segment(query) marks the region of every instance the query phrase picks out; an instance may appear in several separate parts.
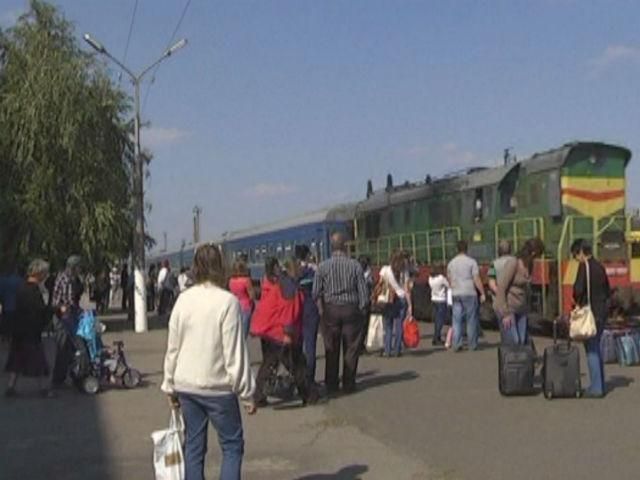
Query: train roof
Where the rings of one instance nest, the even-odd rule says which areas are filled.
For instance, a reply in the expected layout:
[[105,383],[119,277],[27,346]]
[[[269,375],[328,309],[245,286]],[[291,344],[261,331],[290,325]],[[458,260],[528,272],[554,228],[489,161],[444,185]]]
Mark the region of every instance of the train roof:
[[617,148],[624,151],[628,161],[631,155],[630,151],[624,147],[598,142],[579,142],[575,141],[551,150],[534,154],[530,158],[505,165],[490,167],[474,167],[427,182],[407,183],[395,186],[388,190],[383,188],[375,191],[366,199],[357,204],[357,212],[366,212],[379,210],[389,206],[455,191],[468,190],[501,183],[511,171],[524,167],[528,173],[532,173],[559,168],[563,166],[570,151],[577,146]]
[[284,219],[244,229],[226,232],[222,236],[224,242],[232,241],[254,236],[312,224],[327,222],[352,221],[355,213],[355,203],[346,203]]

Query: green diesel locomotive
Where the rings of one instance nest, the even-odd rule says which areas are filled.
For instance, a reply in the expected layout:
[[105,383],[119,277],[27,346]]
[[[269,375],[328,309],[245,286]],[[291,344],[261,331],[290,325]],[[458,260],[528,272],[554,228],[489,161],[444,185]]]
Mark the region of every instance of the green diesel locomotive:
[[606,266],[612,285],[616,287],[621,302],[630,307],[640,286],[640,249],[633,246],[638,239],[625,208],[625,171],[632,153],[624,147],[595,142],[574,142],[555,149],[536,154],[525,160],[517,161],[507,157],[503,165],[493,168],[473,168],[437,179],[428,176],[421,182],[394,186],[390,175],[385,189],[374,191],[369,181],[366,199],[357,204],[354,222],[354,240],[350,248],[353,255],[368,255],[376,265],[384,264],[393,250],[400,249],[408,251],[420,266],[422,275],[428,273],[429,266],[445,263],[455,255],[457,240],[468,240],[470,254],[486,267],[496,255],[498,241],[505,239],[511,241],[515,251],[527,238],[538,237],[545,241],[546,256],[535,264],[532,282],[533,309],[548,320],[571,309],[571,289],[578,265],[569,256],[569,246],[575,238],[586,238],[593,242],[595,252]]

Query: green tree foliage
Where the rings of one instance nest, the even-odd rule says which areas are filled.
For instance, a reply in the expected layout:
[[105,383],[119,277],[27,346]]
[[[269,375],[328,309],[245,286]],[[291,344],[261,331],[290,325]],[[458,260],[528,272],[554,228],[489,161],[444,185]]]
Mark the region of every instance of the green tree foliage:
[[81,253],[90,266],[125,256],[131,241],[132,224],[130,203],[132,146],[130,138],[130,124],[125,121],[130,115],[129,98],[111,82],[102,64],[80,49],[71,25],[50,5],[40,0],[31,0],[29,11],[18,20],[15,26],[0,34],[0,253],[5,262],[22,261],[42,254],[59,266],[69,253]]

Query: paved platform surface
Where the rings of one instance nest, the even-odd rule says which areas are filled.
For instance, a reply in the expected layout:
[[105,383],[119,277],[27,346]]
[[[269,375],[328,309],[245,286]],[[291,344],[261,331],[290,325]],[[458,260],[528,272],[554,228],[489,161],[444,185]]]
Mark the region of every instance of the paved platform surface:
[[[260,410],[257,415],[244,418],[246,449],[243,478],[251,480],[310,480],[537,479],[640,479],[640,368],[606,367],[611,392],[605,400],[545,400],[541,395],[525,398],[501,398],[497,391],[496,334],[488,331],[481,351],[456,353],[430,348],[430,325],[420,324],[425,337],[420,348],[396,360],[367,356],[361,362],[358,393],[335,399],[322,406],[300,408],[296,401]],[[143,335],[127,331],[106,333],[105,340],[123,339],[131,364],[143,371],[145,384],[136,390],[108,390],[92,398],[67,388],[56,399],[45,400],[35,396],[35,385],[27,379],[20,384],[21,396],[15,399],[0,398],[0,479],[113,480],[139,480],[152,478],[150,433],[168,423],[168,410],[159,386],[167,331],[160,328]],[[216,439],[211,435],[206,478],[216,478],[219,456]],[[112,330],[127,326],[117,317],[108,320]],[[258,343],[252,340],[252,359],[259,362]],[[3,366],[7,346],[1,346],[0,359]],[[537,339],[539,350],[549,341]],[[319,377],[323,371],[323,362],[319,363]],[[7,381],[3,373],[0,386]]]

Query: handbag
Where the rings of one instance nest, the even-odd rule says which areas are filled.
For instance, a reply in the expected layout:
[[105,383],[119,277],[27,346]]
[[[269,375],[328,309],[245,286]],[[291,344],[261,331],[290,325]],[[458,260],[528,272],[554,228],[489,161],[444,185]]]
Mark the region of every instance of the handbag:
[[585,263],[586,271],[587,293],[587,305],[582,307],[576,306],[572,311],[570,315],[570,330],[569,334],[571,339],[579,341],[587,340],[596,336],[597,332],[597,328],[595,318],[592,311],[591,306],[590,277],[589,264],[587,260]]
[[184,423],[181,413],[176,409],[171,409],[171,415],[168,429],[156,431],[151,434],[154,446],[153,457],[155,476],[156,480],[185,480],[185,465],[181,437],[184,431]]
[[418,324],[413,317],[409,317],[404,321],[403,328],[403,342],[407,348],[414,348],[418,347],[420,340],[420,332]]
[[385,314],[392,304],[395,299],[395,294],[385,279],[381,277],[375,287],[372,294],[371,313],[378,314]]
[[370,319],[365,346],[368,352],[379,350],[383,348],[384,344],[383,315],[379,314],[371,314]]

